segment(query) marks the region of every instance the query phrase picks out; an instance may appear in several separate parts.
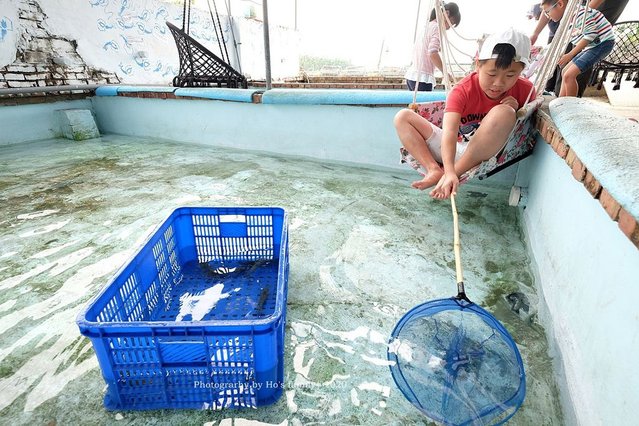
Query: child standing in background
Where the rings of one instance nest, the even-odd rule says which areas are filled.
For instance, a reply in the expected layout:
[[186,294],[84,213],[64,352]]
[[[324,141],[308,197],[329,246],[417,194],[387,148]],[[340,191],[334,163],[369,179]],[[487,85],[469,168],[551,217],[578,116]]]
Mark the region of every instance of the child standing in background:
[[[609,54],[614,46],[614,35],[612,26],[599,10],[579,6],[572,30],[571,42],[574,47],[560,58],[558,64],[561,69],[562,82],[559,97],[568,96],[577,96],[579,89],[577,78],[580,74],[586,71]],[[543,13],[551,20],[557,23],[563,18],[567,4],[567,0],[542,0]],[[585,17],[585,24],[581,27]]]
[[[406,83],[409,90],[415,90],[415,85],[418,84],[418,91],[432,91],[434,87],[435,83],[434,71],[435,67],[441,71],[443,71],[442,61],[439,53],[441,46],[439,25],[436,20],[436,13],[434,8],[430,15],[430,19],[421,41],[414,45],[413,60],[405,75]],[[447,17],[451,24],[456,27],[459,23],[461,19],[459,8],[456,3],[451,2],[444,5]],[[445,29],[449,28],[448,22],[445,22]]]

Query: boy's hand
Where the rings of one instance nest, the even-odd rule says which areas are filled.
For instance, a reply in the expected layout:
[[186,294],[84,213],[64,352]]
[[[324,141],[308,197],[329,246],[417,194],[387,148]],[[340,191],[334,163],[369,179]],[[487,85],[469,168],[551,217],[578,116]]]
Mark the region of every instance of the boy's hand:
[[439,199],[445,199],[449,198],[451,194],[456,194],[457,188],[459,184],[459,180],[455,172],[445,172],[435,187],[431,190],[430,195],[432,198]]
[[514,97],[510,96],[508,96],[500,101],[500,104],[504,104],[510,106],[516,111],[518,110],[519,106],[517,101]]
[[561,56],[558,62],[559,67],[563,68],[565,66],[572,60],[572,56],[569,54],[565,54]]

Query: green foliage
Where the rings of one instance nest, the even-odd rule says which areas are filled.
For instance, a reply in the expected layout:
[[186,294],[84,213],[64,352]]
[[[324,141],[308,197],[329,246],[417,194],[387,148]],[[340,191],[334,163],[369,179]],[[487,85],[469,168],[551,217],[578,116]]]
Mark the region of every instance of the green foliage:
[[300,58],[300,68],[305,71],[319,71],[328,67],[335,68],[343,68],[348,67],[352,65],[350,61],[342,59],[334,58],[325,58],[302,55]]

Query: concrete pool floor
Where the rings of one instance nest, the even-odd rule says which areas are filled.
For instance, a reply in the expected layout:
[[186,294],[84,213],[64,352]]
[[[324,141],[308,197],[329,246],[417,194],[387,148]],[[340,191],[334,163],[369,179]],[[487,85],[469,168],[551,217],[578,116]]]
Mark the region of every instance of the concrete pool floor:
[[[455,295],[455,286],[450,203],[433,200],[408,185],[417,176],[410,171],[379,169],[121,136],[106,136],[82,143],[60,139],[0,147],[0,419],[9,424],[259,424],[380,424],[429,424],[428,420],[408,403],[393,382],[386,361],[386,341],[396,322],[408,309],[427,300]],[[290,223],[290,269],[285,351],[284,396],[272,406],[240,411],[187,411],[107,412],[102,405],[104,385],[90,341],[80,335],[74,320],[79,311],[129,257],[154,227],[165,219],[173,208],[185,205],[255,205],[282,206],[288,210]],[[507,205],[508,189],[470,182],[458,193],[463,263],[468,295],[504,323],[519,345],[527,372],[527,398],[509,425],[562,425],[558,394],[544,330],[535,322],[537,292],[516,209]],[[506,295],[522,293],[531,305],[528,312],[513,313]]]

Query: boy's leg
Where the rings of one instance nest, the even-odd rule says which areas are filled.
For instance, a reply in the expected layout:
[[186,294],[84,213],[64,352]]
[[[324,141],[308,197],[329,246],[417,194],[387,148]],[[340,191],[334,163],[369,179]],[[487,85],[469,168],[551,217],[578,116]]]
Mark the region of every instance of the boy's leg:
[[402,144],[411,155],[423,166],[426,171],[423,179],[412,183],[412,186],[422,190],[434,185],[440,179],[443,174],[442,168],[433,156],[426,142],[432,135],[434,131],[430,122],[413,111],[409,109],[403,109],[397,113],[394,119],[394,125],[399,138]]
[[563,87],[560,96],[577,96],[580,91],[581,84],[578,78],[580,76],[589,69],[596,63],[607,56],[614,47],[614,40],[608,40],[598,44],[594,47],[585,50],[576,55],[569,64],[565,66],[562,72],[562,79],[566,79],[569,85],[564,91]]
[[581,70],[571,61],[562,71],[562,85],[559,97],[569,96],[576,97],[578,92],[579,86],[577,80],[577,76],[581,74]]
[[[597,8],[604,16],[609,23],[614,26],[624,10],[629,1],[630,0],[614,0],[616,1],[607,0],[600,4]],[[577,80],[579,87],[577,96],[582,97],[583,93],[591,78],[593,70],[593,66],[592,65],[586,69],[578,76]]]
[[455,164],[455,171],[458,177],[483,161],[490,159],[493,156],[503,147],[514,126],[516,119],[516,111],[511,107],[507,105],[498,105],[490,110],[488,114],[482,119],[481,124],[469,143],[463,154]]

